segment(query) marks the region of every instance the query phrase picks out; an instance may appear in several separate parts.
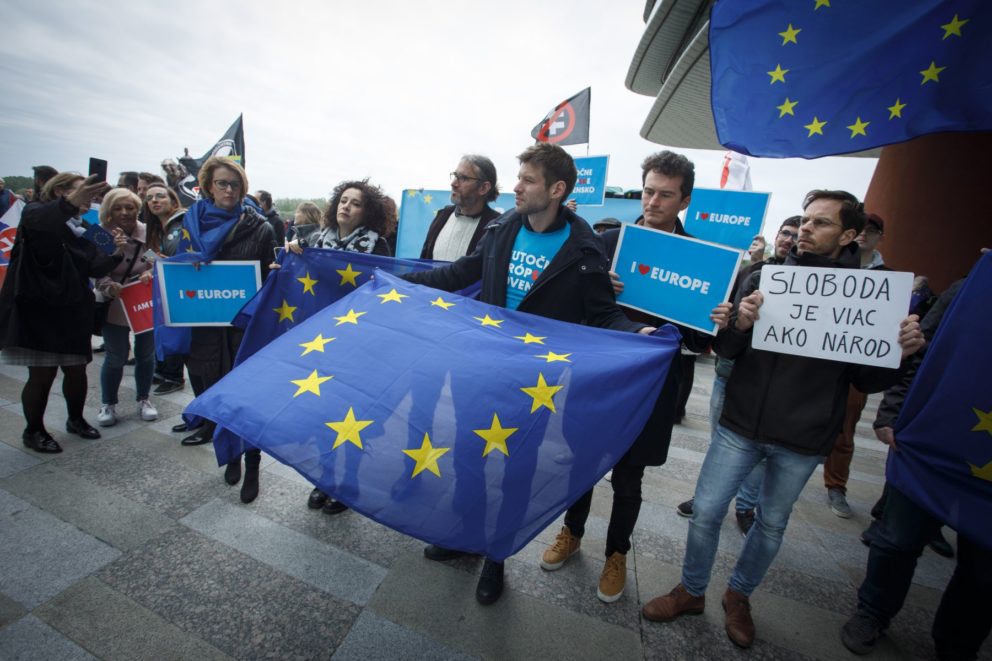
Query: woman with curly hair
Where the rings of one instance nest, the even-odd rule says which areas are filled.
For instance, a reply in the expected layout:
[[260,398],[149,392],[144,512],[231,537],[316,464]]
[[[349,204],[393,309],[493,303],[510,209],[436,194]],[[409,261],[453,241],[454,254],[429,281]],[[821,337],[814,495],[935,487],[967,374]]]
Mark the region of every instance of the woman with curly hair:
[[305,247],[324,248],[392,256],[385,236],[388,224],[388,217],[384,194],[378,186],[374,186],[365,180],[344,181],[335,187],[328,207],[319,226],[308,234],[298,234],[296,239],[288,243],[287,248],[299,255]]

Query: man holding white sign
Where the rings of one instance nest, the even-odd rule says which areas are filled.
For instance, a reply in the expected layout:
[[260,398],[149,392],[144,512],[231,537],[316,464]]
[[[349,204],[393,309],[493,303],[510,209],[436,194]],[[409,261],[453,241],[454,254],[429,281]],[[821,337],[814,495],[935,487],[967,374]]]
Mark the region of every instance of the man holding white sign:
[[[705,606],[705,595],[719,541],[721,522],[741,482],[762,458],[767,462],[766,475],[759,501],[755,523],[746,538],[722,602],[726,615],[725,630],[733,643],[749,648],[755,635],[748,597],[761,582],[777,553],[794,504],[814,469],[830,451],[842,424],[848,388],[852,385],[867,393],[881,391],[898,381],[899,369],[852,363],[850,353],[838,350],[831,359],[812,358],[800,351],[793,354],[761,350],[755,325],[765,297],[761,290],[773,285],[763,279],[761,268],[743,283],[729,326],[719,333],[714,347],[719,355],[736,361],[728,382],[723,412],[697,481],[693,517],[690,522],[681,583],[668,594],[653,599],[642,610],[647,619],[667,622],[681,615],[701,613]],[[814,190],[806,196],[797,245],[784,262],[806,275],[816,268],[858,269],[856,239],[866,219],[858,199],[844,191]],[[902,320],[891,339],[902,358],[916,352],[924,343],[915,314]]]

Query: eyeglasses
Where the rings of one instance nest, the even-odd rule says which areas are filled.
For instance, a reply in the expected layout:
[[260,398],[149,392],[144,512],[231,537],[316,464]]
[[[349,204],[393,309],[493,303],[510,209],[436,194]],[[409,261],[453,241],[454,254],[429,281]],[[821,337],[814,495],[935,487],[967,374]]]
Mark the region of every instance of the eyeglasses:
[[154,194],[150,194],[146,195],[145,199],[146,201],[159,200],[164,200],[168,198],[168,195],[165,193],[158,193]]
[[228,189],[236,191],[241,189],[241,182],[237,181],[218,180],[214,180],[213,185],[223,190]]
[[780,230],[778,234],[783,237],[787,237],[795,242],[798,238],[798,233],[785,230]]
[[460,173],[456,172],[451,172],[449,176],[452,182],[456,181],[456,179],[459,183],[463,183],[466,181],[481,181],[480,178],[464,175]]

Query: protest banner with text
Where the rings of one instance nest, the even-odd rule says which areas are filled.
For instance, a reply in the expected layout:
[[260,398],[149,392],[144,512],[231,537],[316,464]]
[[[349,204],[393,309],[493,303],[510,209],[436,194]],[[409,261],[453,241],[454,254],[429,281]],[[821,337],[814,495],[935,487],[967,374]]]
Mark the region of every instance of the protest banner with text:
[[238,312],[255,294],[261,286],[260,263],[252,261],[222,261],[196,265],[189,263],[158,261],[156,265],[165,322],[167,326],[227,326]]
[[152,283],[150,279],[148,282],[135,281],[124,286],[120,293],[120,297],[128,323],[135,335],[154,330],[152,296]]
[[596,206],[603,206],[604,204],[609,160],[609,156],[590,156],[588,157],[578,157],[574,159],[577,172],[577,179],[570,198],[575,200],[577,205]]
[[685,223],[686,232],[698,238],[742,250],[747,250],[754,236],[761,234],[771,193],[722,189],[693,188],[691,200],[686,212]]
[[618,303],[715,336],[717,329],[709,317],[713,308],[727,300],[742,257],[742,252],[696,239],[634,225],[625,225],[621,227],[612,269],[618,273],[624,285],[624,290],[617,298]]
[[762,268],[760,289],[765,297],[753,329],[752,348],[844,362],[895,368],[901,363],[901,349],[898,344],[899,324],[907,316],[914,275],[908,272],[768,265]]

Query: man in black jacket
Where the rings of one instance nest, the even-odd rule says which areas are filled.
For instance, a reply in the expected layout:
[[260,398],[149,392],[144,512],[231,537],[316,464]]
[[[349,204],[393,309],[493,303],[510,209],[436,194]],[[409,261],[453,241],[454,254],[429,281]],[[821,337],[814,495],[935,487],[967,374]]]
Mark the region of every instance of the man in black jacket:
[[274,208],[272,195],[267,191],[259,189],[255,195],[268,223],[272,226],[275,240],[277,247],[283,247],[285,240],[286,229],[284,220],[279,216],[278,211]]
[[[755,636],[748,595],[758,586],[776,556],[794,504],[817,464],[830,452],[842,423],[848,387],[853,384],[863,392],[877,392],[895,383],[901,371],[752,349],[752,328],[763,300],[759,269],[745,282],[729,325],[719,333],[714,347],[719,355],[736,361],[727,383],[723,413],[698,477],[680,584],[668,594],[653,599],[642,608],[648,620],[666,622],[685,614],[701,614],[719,540],[721,522],[740,484],[760,460],[766,460],[766,474],[758,504],[756,520],[745,541],[722,602],[726,615],[725,630],[733,643],[749,648]],[[848,192],[816,190],[807,195],[797,244],[784,263],[796,266],[842,268],[858,268],[856,239],[866,220],[858,200]],[[915,315],[902,320],[898,339],[904,358],[920,349],[924,341]]]
[[430,225],[421,253],[421,258],[443,261],[452,261],[474,252],[487,226],[501,214],[488,205],[499,196],[496,169],[491,160],[484,156],[470,154],[463,156],[455,170],[451,174],[451,200],[453,204],[440,209]]
[[[554,319],[618,330],[651,333],[654,327],[629,321],[616,304],[609,276],[609,261],[597,236],[585,221],[563,206],[576,183],[577,173],[572,157],[560,147],[538,142],[518,156],[520,163],[514,210],[507,212],[486,228],[477,248],[473,253],[443,267],[405,276],[408,281],[454,292],[481,280],[480,301]],[[503,587],[503,563],[486,558],[476,593],[477,600],[484,604],[494,603],[501,595]],[[447,560],[462,556],[462,552],[430,545],[425,550],[425,556],[432,560]]]

